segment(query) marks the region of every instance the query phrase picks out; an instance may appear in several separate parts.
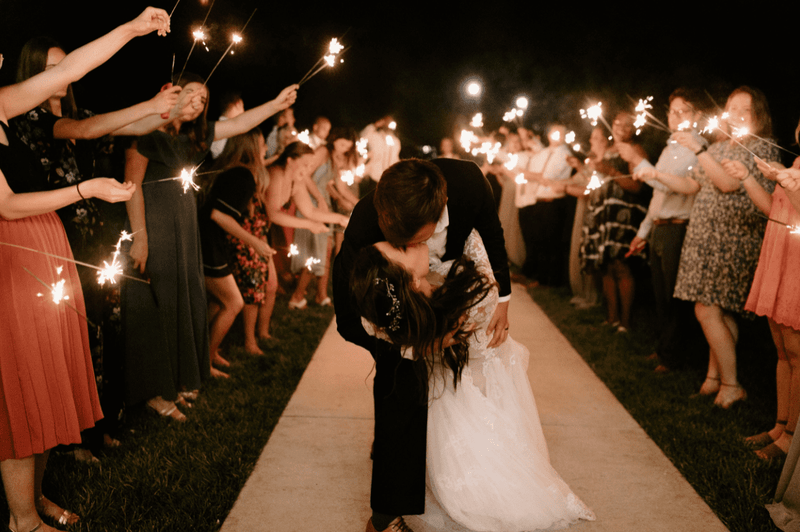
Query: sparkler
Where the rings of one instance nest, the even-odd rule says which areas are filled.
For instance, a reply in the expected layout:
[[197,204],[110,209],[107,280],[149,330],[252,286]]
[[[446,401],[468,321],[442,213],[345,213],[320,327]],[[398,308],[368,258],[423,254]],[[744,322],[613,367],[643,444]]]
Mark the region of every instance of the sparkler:
[[514,169],[516,166],[518,162],[518,155],[516,154],[509,154],[509,159],[508,160],[504,165],[509,171]]
[[[470,126],[473,127],[479,128],[483,127],[483,120],[482,113],[477,113],[477,114],[473,116],[471,123],[470,121]],[[462,138],[463,136],[463,130],[462,132]]]
[[527,98],[523,96],[521,96],[516,99],[516,104],[517,108],[524,110],[526,110],[529,104],[529,102]]
[[[653,107],[650,102],[653,100],[653,96],[649,96],[644,99],[639,99],[638,103],[635,108],[637,114],[634,126],[637,128],[636,135],[639,135],[644,125],[651,125],[651,126],[671,134],[669,127],[653,115],[650,111]],[[652,119],[656,124],[650,124],[647,120],[648,117]]]
[[393,121],[388,124],[388,128],[393,131],[396,130],[397,124],[395,121]]
[[[32,248],[4,242],[0,242],[0,246],[6,246],[24,250],[61,260],[97,270],[102,270],[103,268],[95,265],[73,259],[74,258],[65,257],[53,254]],[[150,284],[148,280],[141,279],[136,277],[129,276],[124,274],[119,274],[123,277],[145,283]]]
[[575,140],[576,135],[574,131],[569,131],[565,136],[565,142],[568,144],[572,144]]
[[469,130],[461,130],[460,143],[463,149],[468,152],[471,150],[471,146],[473,143],[477,143],[479,139],[475,133]]
[[587,195],[591,193],[591,191],[598,189],[602,186],[602,182],[599,178],[599,176],[596,171],[591,174],[590,180],[586,187],[584,191],[584,195]]
[[[94,324],[82,313],[74,306],[67,302],[69,295],[65,294],[65,287],[66,279],[61,279],[49,286],[44,281],[28,269],[27,267],[23,266],[24,271],[30,275],[50,291],[50,296],[55,304],[57,305],[62,302],[83,318],[94,327]],[[60,275],[63,267],[59,265],[56,269],[57,274]],[[44,297],[43,293],[37,293],[37,297]]]
[[112,284],[115,284],[118,276],[122,274],[122,267],[118,260],[121,246],[123,241],[131,241],[134,233],[130,234],[123,230],[115,248],[112,258],[111,264],[105,261],[104,262],[105,267],[98,272],[98,283],[103,286],[107,280]]
[[311,145],[310,134],[309,129],[308,131],[307,129],[297,134],[296,134],[298,141],[310,146]]
[[299,255],[299,251],[298,247],[294,244],[290,244],[289,251],[287,255],[289,258],[293,256]]
[[356,143],[356,149],[360,157],[364,159],[368,158],[368,148],[367,150],[368,140],[362,137]]
[[524,173],[519,173],[515,178],[515,183],[522,185],[528,183],[527,179],[525,178]]
[[602,102],[598,102],[598,103],[590,107],[585,110],[581,108],[580,113],[582,118],[590,120],[592,125],[596,127],[598,120],[602,121],[606,128],[613,134],[612,129],[610,125],[604,117],[602,110]]
[[171,20],[173,13],[174,15],[175,10],[180,2],[180,0],[177,0],[176,4],[175,5],[171,11],[169,16]]
[[[181,169],[181,173],[180,176],[161,179],[142,183],[142,186],[162,182],[169,181],[180,180],[185,194],[190,187],[195,191],[200,189],[200,186],[195,183],[194,178],[198,167],[194,167],[187,170],[186,168]],[[215,172],[207,172],[211,174]]]
[[785,227],[789,229],[789,233],[792,234],[800,235],[800,225],[796,224],[792,225],[793,224],[788,224],[779,220],[774,219],[770,217],[766,216],[760,212],[757,212],[758,215],[764,218],[771,222],[776,223]]
[[[337,56],[345,50],[343,45],[339,42],[337,38],[333,38],[329,44],[328,53],[315,63],[298,84],[300,86],[311,79],[322,70],[327,67],[333,67],[337,58]],[[343,59],[340,59],[340,63],[343,63]]]
[[[205,39],[205,35],[203,31],[203,28],[213,7],[215,0],[212,0],[203,22],[198,30],[195,30],[193,33],[194,40],[181,71],[177,79],[174,78],[172,79],[173,83],[177,83],[182,77],[192,53],[199,39]],[[204,47],[206,42],[203,42]],[[207,46],[205,50],[208,50]]]
[[611,176],[607,176],[603,179],[600,179],[600,175],[594,170],[586,187],[583,195],[588,195],[592,191],[601,188],[602,185],[609,181],[612,181],[618,179],[628,178],[632,177],[632,174],[619,175]]
[[310,271],[312,271],[313,265],[321,262],[321,260],[314,257],[310,257],[306,260],[305,265],[305,267]]
[[341,177],[340,175],[341,180],[347,184],[348,186],[352,186],[355,180],[355,174],[350,170],[346,170],[341,172]]
[[256,7],[239,33],[233,32],[231,39],[231,43],[222,55],[204,82],[202,86],[206,86],[211,76],[234,45],[240,43],[242,40],[240,33],[243,33],[252,18],[257,10]]
[[362,164],[358,165],[355,170],[355,175],[358,177],[363,177],[365,173],[365,166],[362,162]]

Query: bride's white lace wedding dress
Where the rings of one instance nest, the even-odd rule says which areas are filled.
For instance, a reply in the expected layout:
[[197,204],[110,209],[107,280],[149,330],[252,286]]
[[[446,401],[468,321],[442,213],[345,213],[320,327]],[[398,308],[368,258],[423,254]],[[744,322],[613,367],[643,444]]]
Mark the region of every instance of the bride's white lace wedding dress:
[[[524,532],[565,528],[581,519],[594,521],[595,515],[570,489],[550,464],[547,446],[527,374],[529,350],[510,337],[497,348],[488,348],[486,329],[498,303],[497,287],[469,313],[468,320],[476,326],[469,342],[469,361],[456,390],[450,369],[437,368],[431,379],[427,437],[427,477],[426,514],[405,519],[416,532],[449,531]],[[479,271],[495,282],[485,248],[477,232],[473,230],[465,246],[464,254],[477,264]],[[432,272],[445,276],[453,262],[431,265]]]

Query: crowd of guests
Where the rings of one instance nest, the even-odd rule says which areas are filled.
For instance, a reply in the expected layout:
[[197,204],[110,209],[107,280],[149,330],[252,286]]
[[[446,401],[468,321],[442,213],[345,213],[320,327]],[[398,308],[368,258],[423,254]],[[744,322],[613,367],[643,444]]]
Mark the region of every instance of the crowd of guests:
[[[572,303],[582,309],[604,303],[606,325],[622,335],[637,325],[632,315],[637,280],[650,277],[657,314],[657,346],[648,357],[656,363],[655,371],[661,374],[687,367],[694,342],[703,341],[691,333],[699,328],[709,346],[707,374],[698,394],[714,396],[715,404],[725,409],[747,397],[737,375],[736,350],[740,321],[766,316],[778,354],[776,422],[771,430],[746,439],[761,459],[785,457],[800,413],[800,287],[797,274],[800,256],[800,157],[786,169],[773,134],[770,112],[765,96],[758,89],[742,86],[731,92],[723,109],[712,108],[705,93],[689,88],[677,88],[670,96],[666,123],[670,132],[663,150],[652,161],[638,140],[632,114],[618,112],[610,124],[598,124],[591,132],[588,152],[582,153],[566,143],[567,131],[562,124],[551,124],[544,133],[545,147],[538,136],[521,127],[515,131],[505,128],[488,136],[491,144],[503,144],[491,163],[483,162],[484,172],[495,187],[509,257],[520,269],[512,279],[529,287],[569,284],[574,295]],[[711,116],[722,116],[721,127],[701,133]],[[452,149],[449,138],[441,149]]]
[[[288,86],[276,98],[249,109],[237,92],[219,98],[220,120],[206,117],[211,96],[202,79],[187,72],[145,102],[98,116],[76,105],[70,84],[106,60],[134,36],[169,30],[167,13],[150,7],[138,18],[70,54],[49,38],[32,39],[21,51],[16,84],[0,90],[4,142],[0,142],[0,242],[17,245],[0,258],[1,317],[4,350],[0,363],[3,435],[0,462],[15,531],[33,530],[42,514],[65,526],[80,517],[55,505],[40,492],[49,449],[64,443],[78,460],[96,461],[93,450],[121,445],[116,436],[126,407],[141,404],[174,421],[184,421],[206,378],[228,378],[222,341],[241,312],[247,354],[263,356],[277,293],[286,292],[289,310],[332,305],[328,293],[330,261],[339,249],[351,210],[399,157],[400,143],[392,116],[384,116],[358,133],[319,115],[305,133],[297,130],[293,107],[298,86]],[[483,170],[492,185],[510,260],[520,267],[516,280],[529,286],[569,284],[581,309],[605,302],[607,325],[623,335],[631,329],[637,267],[649,262],[660,330],[654,359],[661,374],[682,367],[689,326],[698,321],[709,345],[708,374],[699,391],[724,409],[747,397],[736,374],[737,319],[767,316],[778,353],[778,411],[773,429],[748,439],[763,459],[786,455],[800,411],[800,292],[795,269],[800,262],[800,237],[790,231],[800,224],[800,162],[784,168],[772,136],[769,108],[761,91],[743,86],[728,96],[724,131],[701,135],[698,127],[713,112],[695,91],[679,88],[670,97],[667,121],[671,134],[655,165],[637,142],[632,115],[623,112],[592,131],[587,154],[569,147],[566,127],[553,123],[541,138],[522,127],[493,135],[504,147]],[[98,265],[108,259],[124,228],[129,237],[123,243],[126,277],[118,283],[98,284],[95,271],[53,259],[73,255],[77,261]],[[34,297],[37,279],[54,279],[57,265],[73,297],[75,312]],[[176,177],[195,168],[200,191],[196,194]],[[463,157],[452,139],[441,140],[442,157]],[[118,224],[109,203],[122,203],[125,211]],[[36,382],[30,387],[14,385],[10,375]],[[274,115],[274,127],[266,135],[258,127]],[[748,135],[731,139],[734,128],[748,128]],[[356,148],[366,138],[367,152]]]
[[[276,98],[248,110],[239,94],[230,91],[219,98],[220,120],[207,117],[211,96],[202,78],[187,72],[145,102],[114,112],[96,115],[77,105],[70,84],[106,60],[133,37],[154,31],[169,32],[169,18],[163,10],[150,8],[137,19],[70,54],[49,37],[30,39],[19,56],[17,84],[0,89],[4,129],[0,144],[0,241],[7,245],[0,255],[0,285],[4,297],[0,394],[4,402],[0,462],[14,530],[50,530],[40,516],[62,525],[74,524],[80,517],[56,505],[41,493],[41,479],[50,449],[57,447],[84,461],[97,462],[97,450],[116,447],[126,408],[142,404],[175,422],[185,421],[205,378],[227,378],[230,364],[222,352],[223,339],[241,312],[247,353],[259,357],[271,344],[270,321],[278,292],[287,292],[289,309],[300,311],[310,305],[329,306],[328,277],[331,254],[339,247],[350,212],[358,201],[365,163],[370,172],[363,181],[377,182],[385,168],[398,160],[400,145],[390,116],[366,127],[373,146],[359,155],[356,149],[357,134],[354,128],[333,126],[328,118],[317,116],[308,132],[297,132],[292,106],[298,86],[288,86]],[[120,246],[124,276],[115,282],[98,283],[96,269],[77,267],[69,258],[98,267],[109,261],[116,246]],[[62,278],[73,309],[36,296],[42,285]],[[177,178],[184,171],[193,171],[198,191]],[[274,116],[274,128],[265,135],[258,126]],[[305,294],[312,281],[317,285],[313,304]],[[13,383],[29,379],[35,381],[31,387]]]

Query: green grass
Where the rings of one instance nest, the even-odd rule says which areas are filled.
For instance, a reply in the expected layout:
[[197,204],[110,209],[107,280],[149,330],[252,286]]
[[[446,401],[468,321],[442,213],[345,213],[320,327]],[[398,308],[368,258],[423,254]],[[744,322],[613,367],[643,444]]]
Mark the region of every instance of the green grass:
[[633,328],[627,335],[615,334],[612,329],[601,324],[605,317],[602,307],[579,311],[569,304],[569,289],[536,288],[528,290],[530,294],[627,410],[662,450],[729,529],[734,532],[770,532],[777,531],[763,505],[772,502],[782,464],[765,464],[743,445],[743,437],[771,428],[775,419],[775,350],[764,321],[741,323],[741,338],[738,350],[740,380],[748,392],[749,400],[736,404],[728,411],[713,406],[713,397],[692,398],[705,377],[708,351],[700,344],[692,353],[692,360],[688,368],[665,375],[654,374],[655,362],[647,361],[646,356],[653,352],[655,323],[652,308],[642,305],[635,309]]
[[[69,530],[78,531],[217,531],[231,509],[333,316],[332,308],[310,307],[302,311],[288,311],[285,298],[278,298],[270,332],[280,341],[263,344],[267,356],[251,357],[242,348],[241,325],[237,322],[229,336],[225,354],[232,363],[229,380],[213,380],[205,384],[194,408],[186,411],[189,422],[183,424],[172,422],[141,406],[129,410],[127,423],[121,436],[122,446],[99,455],[101,466],[78,463],[69,456],[52,453],[43,484],[43,492],[56,503],[81,515],[83,519]],[[0,526],[8,522],[7,507],[3,501],[0,505]]]

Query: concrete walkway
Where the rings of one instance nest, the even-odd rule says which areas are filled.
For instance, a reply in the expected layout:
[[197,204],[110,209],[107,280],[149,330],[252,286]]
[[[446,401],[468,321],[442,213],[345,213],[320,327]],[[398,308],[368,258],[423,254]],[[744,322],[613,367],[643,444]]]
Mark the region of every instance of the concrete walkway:
[[[596,522],[583,522],[571,528],[583,532],[710,532],[727,530],[655,444],[647,436],[523,289],[515,285],[510,307],[511,335],[531,350],[529,376],[550,451],[552,464],[574,491],[597,514]],[[323,531],[362,532],[369,514],[369,492],[371,472],[369,453],[373,428],[372,387],[373,361],[367,352],[344,341],[337,333],[334,322],[329,327],[250,477],[222,528],[223,532],[254,531],[284,532]]]

